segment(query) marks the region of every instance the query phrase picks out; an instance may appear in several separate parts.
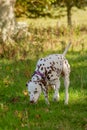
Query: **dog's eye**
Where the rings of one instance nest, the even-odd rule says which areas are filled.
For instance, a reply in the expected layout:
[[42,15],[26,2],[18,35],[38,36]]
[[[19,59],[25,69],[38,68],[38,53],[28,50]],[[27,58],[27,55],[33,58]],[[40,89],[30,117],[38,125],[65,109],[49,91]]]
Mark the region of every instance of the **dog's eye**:
[[38,93],[36,92],[38,91],[34,91],[34,94]]

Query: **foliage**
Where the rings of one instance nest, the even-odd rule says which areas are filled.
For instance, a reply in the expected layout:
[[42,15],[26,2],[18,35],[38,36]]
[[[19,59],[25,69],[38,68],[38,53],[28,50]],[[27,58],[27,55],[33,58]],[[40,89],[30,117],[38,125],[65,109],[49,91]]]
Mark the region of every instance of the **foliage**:
[[71,17],[72,13],[72,8],[74,7],[81,8],[79,9],[86,7],[87,5],[87,1],[85,0],[81,1],[83,0],[70,0],[72,1],[68,0],[61,0],[63,1],[59,0],[55,0],[53,4],[56,6],[63,7],[61,8],[66,7],[67,17],[67,22],[70,27],[72,24],[72,15]]
[[[21,0],[19,0],[17,1],[16,10],[17,8],[16,12],[17,16],[19,16],[25,14],[26,16],[32,18],[30,17],[34,18],[42,16],[56,17],[60,17],[63,16],[64,13],[62,12],[66,12],[67,14],[67,21],[68,25],[70,25],[71,27],[72,23],[72,9],[73,7],[77,7],[77,8],[81,9],[85,7],[87,7],[87,1],[85,0],[61,0],[63,1],[59,0],[46,0],[42,1],[40,0],[36,0],[30,1],[32,0],[25,0],[24,2]],[[57,12],[56,14],[55,16],[55,12]],[[60,9],[61,7],[61,11]],[[67,9],[64,9],[65,8]]]
[[[1,44],[0,45],[0,57],[4,58],[13,59],[20,59],[35,58],[37,59],[43,55],[41,54],[47,51],[58,51],[60,52],[62,48],[62,52],[63,52],[66,45],[69,41],[69,38],[72,42],[72,51],[75,51],[84,52],[82,51],[87,50],[86,47],[85,34],[86,36],[87,28],[84,26],[73,26],[71,30],[63,25],[59,27],[60,26],[55,25],[53,28],[52,26],[44,27],[44,25],[40,27],[37,26],[37,27],[30,22],[29,25],[28,29],[29,31],[29,35],[25,35],[25,31],[24,33],[22,29],[19,35],[18,33],[16,34],[14,38],[15,42],[14,41]],[[78,46],[78,49],[76,49],[76,46]]]
[[[25,14],[29,17],[36,17],[41,16],[50,15],[49,8],[51,4],[51,0],[50,1],[48,0],[40,1],[42,0],[36,0],[30,1],[32,0],[26,0],[23,2],[22,0],[18,0],[16,5],[17,9],[17,11],[15,12],[20,13],[21,11],[24,12],[25,10]],[[17,15],[19,15],[18,13]]]

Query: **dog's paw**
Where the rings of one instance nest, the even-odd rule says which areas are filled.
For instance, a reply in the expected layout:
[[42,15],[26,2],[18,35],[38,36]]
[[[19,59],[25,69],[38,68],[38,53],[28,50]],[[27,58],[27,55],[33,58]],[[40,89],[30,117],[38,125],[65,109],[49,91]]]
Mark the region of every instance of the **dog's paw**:
[[53,100],[55,102],[59,102],[59,95],[54,96],[56,95],[54,95]]
[[66,101],[63,103],[66,105],[68,105],[68,102]]
[[49,105],[50,105],[50,103],[47,99],[46,104]]

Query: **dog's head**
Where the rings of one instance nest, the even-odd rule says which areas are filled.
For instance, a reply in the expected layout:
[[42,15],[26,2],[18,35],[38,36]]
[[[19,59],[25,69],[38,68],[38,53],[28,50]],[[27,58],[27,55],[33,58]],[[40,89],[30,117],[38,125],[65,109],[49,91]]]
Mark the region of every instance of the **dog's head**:
[[39,97],[41,93],[41,87],[38,82],[35,82],[31,81],[26,84],[26,85],[28,88],[28,90],[30,98],[30,103],[36,103],[37,102]]

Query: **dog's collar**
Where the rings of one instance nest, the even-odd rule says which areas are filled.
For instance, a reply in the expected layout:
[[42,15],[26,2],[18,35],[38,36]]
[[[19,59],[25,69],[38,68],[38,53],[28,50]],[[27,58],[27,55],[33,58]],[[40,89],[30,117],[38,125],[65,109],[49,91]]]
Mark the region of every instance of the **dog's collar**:
[[39,76],[43,79],[45,79],[44,73],[43,75],[40,71],[35,71],[33,75],[32,76],[36,75],[35,74]]
[[[46,79],[45,75],[38,71],[35,71],[32,76],[36,75],[35,74],[41,77],[41,79],[36,81],[32,81],[35,82],[37,83],[38,81],[39,83],[44,85],[45,87],[47,85],[46,80]],[[42,85],[41,86],[42,88]]]

